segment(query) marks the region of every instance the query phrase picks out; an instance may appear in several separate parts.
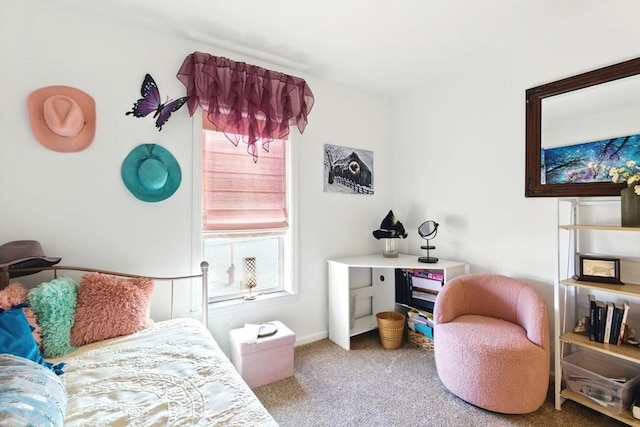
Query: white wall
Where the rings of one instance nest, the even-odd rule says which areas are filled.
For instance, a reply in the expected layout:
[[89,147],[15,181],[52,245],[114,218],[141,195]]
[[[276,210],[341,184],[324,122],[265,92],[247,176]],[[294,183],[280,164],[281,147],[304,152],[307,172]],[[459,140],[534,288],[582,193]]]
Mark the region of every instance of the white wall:
[[[436,247],[435,256],[469,262],[472,272],[492,272],[523,278],[538,287],[546,298],[550,317],[553,309],[553,297],[556,203],[554,198],[524,198],[525,139],[525,89],[639,56],[640,56],[640,2],[603,2],[600,6],[591,8],[560,30],[550,31],[541,23],[539,32],[524,40],[519,40],[497,57],[473,58],[465,67],[425,83],[423,88],[394,101],[394,189],[394,208],[398,214],[408,218],[408,228],[415,229],[423,220],[432,219],[442,224],[433,243]],[[418,253],[423,240],[414,232],[405,244],[410,253]]]
[[[280,319],[296,333],[299,343],[322,338],[328,335],[326,258],[382,250],[371,234],[391,207],[391,105],[388,100],[199,44],[115,22],[100,16],[90,16],[52,1],[1,1],[0,9],[0,243],[23,239],[40,240],[47,254],[64,258],[61,263],[152,275],[178,275],[196,270],[200,260],[191,258],[193,208],[192,155],[193,125],[185,107],[173,115],[160,133],[151,118],[125,116],[139,96],[140,85],[146,72],[154,76],[163,97],[183,97],[186,88],[174,77],[185,56],[194,51],[203,51],[297,75],[307,80],[316,98],[304,135],[293,133],[297,161],[299,296],[275,303],[253,303],[211,313],[210,328],[226,351],[228,330],[248,323]],[[80,153],[64,154],[45,149],[32,135],[26,105],[29,92],[48,85],[70,85],[88,92],[97,103],[97,132],[92,145]],[[120,179],[120,163],[133,147],[151,141],[168,147],[181,165],[183,176],[181,187],[170,199],[157,203],[145,203],[131,196]],[[375,153],[375,196],[323,193],[323,143],[330,143],[371,150]],[[160,291],[153,299],[152,316],[157,319],[167,318],[171,295]],[[191,304],[185,299],[176,300],[178,313],[185,313]],[[33,276],[24,280],[33,286],[40,278]]]

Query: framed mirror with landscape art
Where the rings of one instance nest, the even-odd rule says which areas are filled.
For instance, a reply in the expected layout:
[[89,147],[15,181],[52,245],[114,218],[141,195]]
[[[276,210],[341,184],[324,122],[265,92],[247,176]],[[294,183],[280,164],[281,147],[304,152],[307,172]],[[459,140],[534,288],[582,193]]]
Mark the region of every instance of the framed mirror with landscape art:
[[526,132],[525,197],[569,197],[618,196],[626,184],[614,182],[610,174],[611,169],[623,167],[631,160],[640,164],[640,57],[528,89],[526,93]]

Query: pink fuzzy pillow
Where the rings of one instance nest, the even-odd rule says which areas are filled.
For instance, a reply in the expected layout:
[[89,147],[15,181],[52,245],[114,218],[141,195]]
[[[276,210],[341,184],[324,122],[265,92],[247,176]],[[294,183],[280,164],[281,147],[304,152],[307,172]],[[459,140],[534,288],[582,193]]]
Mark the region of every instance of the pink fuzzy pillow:
[[[0,291],[0,308],[7,310],[16,305],[24,303],[28,301],[28,291],[20,282],[12,282],[5,288]],[[28,322],[31,326],[35,328],[32,332],[32,334],[39,347],[41,346],[41,330],[35,315],[30,307],[24,307],[23,311]]]
[[152,321],[149,317],[149,301],[154,285],[152,280],[148,278],[127,279],[99,273],[87,273],[82,277],[79,285],[74,325],[71,329],[71,344],[77,346],[133,333],[144,329],[150,325]]

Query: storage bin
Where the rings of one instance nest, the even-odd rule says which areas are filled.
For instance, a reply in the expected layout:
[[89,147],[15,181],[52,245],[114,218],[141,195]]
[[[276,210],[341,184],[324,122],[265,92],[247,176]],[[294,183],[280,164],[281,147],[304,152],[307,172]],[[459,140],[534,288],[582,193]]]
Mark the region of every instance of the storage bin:
[[295,334],[280,321],[272,321],[278,328],[274,335],[258,338],[255,343],[248,343],[244,341],[246,336],[243,328],[230,330],[231,361],[247,384],[252,388],[272,383],[290,377],[294,375],[294,352]]
[[640,383],[640,365],[596,353],[585,351],[579,351],[566,357],[562,361],[563,378],[568,388],[572,391],[583,395],[611,411],[620,414],[624,409],[628,409],[633,402]]
[[397,349],[401,347],[404,333],[404,326],[406,317],[403,313],[387,311],[389,312],[381,312],[376,314],[376,317],[382,346],[386,349]]
[[408,329],[407,334],[407,339],[408,343],[424,350],[433,351],[433,340],[420,333],[414,332]]

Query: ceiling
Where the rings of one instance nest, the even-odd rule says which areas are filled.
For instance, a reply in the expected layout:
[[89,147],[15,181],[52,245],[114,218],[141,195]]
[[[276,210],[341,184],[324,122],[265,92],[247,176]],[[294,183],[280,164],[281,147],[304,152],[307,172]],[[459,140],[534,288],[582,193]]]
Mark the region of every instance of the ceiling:
[[603,7],[603,0],[581,0],[578,8],[575,0],[223,0],[56,0],[106,16],[190,39],[273,64],[283,71],[305,73],[379,95],[394,97],[422,84],[427,78],[472,65],[476,61],[490,60],[499,56],[505,49],[521,44],[524,49],[537,38],[530,34],[553,34],[577,16],[594,7]]

